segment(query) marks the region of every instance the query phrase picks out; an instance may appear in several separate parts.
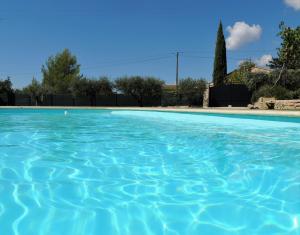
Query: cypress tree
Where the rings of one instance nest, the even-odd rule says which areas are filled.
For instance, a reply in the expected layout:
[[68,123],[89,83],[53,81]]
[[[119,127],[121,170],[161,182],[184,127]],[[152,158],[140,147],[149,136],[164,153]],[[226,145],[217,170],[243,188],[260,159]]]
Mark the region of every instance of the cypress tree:
[[213,81],[215,86],[218,86],[224,84],[225,77],[227,76],[227,67],[226,48],[226,44],[224,35],[223,30],[222,22],[220,22],[218,31],[216,44],[215,53],[214,67],[213,76]]

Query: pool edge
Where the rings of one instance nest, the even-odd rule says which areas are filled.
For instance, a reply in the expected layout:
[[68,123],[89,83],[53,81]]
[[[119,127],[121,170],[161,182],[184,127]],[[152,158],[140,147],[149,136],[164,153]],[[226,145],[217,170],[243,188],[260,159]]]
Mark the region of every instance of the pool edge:
[[252,110],[244,108],[199,108],[177,107],[105,107],[101,106],[97,107],[72,106],[71,106],[0,106],[0,109],[75,109],[98,110],[127,110],[150,111],[173,112],[197,113],[225,114],[251,115],[273,116],[294,117],[300,117],[300,111],[288,110]]

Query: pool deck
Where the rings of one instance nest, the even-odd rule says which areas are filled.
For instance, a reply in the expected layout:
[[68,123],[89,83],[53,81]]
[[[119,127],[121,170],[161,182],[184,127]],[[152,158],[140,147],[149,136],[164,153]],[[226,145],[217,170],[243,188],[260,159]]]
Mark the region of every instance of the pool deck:
[[91,110],[95,109],[95,110],[99,109],[114,110],[122,110],[149,111],[153,111],[176,112],[183,112],[200,113],[223,114],[229,114],[250,115],[254,115],[277,116],[283,116],[296,117],[300,117],[300,111],[288,110],[251,110],[247,108],[192,108],[184,106],[176,107],[90,107],[74,106],[70,107],[60,106],[0,106],[0,109],[87,109]]

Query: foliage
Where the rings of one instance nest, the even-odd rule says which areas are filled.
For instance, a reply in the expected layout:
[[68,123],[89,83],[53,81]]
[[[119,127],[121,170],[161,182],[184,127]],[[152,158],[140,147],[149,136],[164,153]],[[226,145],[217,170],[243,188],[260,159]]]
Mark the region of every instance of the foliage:
[[13,92],[12,83],[9,77],[8,78],[4,80],[0,80],[0,93],[4,93],[9,94]]
[[[274,97],[277,99],[300,99],[300,70],[284,70],[283,72],[279,69],[276,70],[273,70],[270,74],[260,73],[248,73],[246,80],[246,84],[249,90],[253,92],[252,100],[253,102],[257,101],[259,97]],[[276,85],[274,85],[276,80],[281,72],[281,78]]]
[[274,70],[271,75],[273,79],[274,83],[277,78],[278,78],[280,73],[281,73],[281,79],[276,84],[284,87],[290,90],[294,91],[298,89],[300,89],[300,69],[296,70],[283,70],[285,71],[278,70]]
[[115,86],[117,90],[127,95],[130,95],[137,99],[140,104],[141,105],[143,94],[144,89],[143,84],[144,79],[142,77],[136,76],[137,77],[132,77],[130,78],[126,77],[117,79],[115,82]]
[[273,80],[270,74],[262,73],[248,73],[245,80],[245,84],[251,92],[257,91],[259,88],[265,85],[273,85]]
[[34,98],[35,98],[42,95],[43,93],[43,88],[40,82],[39,82],[34,78],[33,77],[31,84],[30,84],[27,86],[23,88],[22,93],[29,95]]
[[113,92],[113,85],[111,81],[109,81],[109,79],[105,77],[100,77],[102,78],[96,79],[80,78],[73,81],[71,90],[72,90],[73,95],[85,95],[93,97],[93,96],[100,95],[111,95]]
[[72,55],[68,49],[66,49],[62,52],[53,57],[49,57],[45,65],[42,66],[43,80],[43,85],[48,93],[56,94],[61,93],[69,93],[70,91],[71,85],[74,81],[80,77],[80,66],[77,62],[76,56]]
[[162,94],[163,98],[160,100],[162,101],[161,105],[166,107],[167,106],[176,106],[178,103],[178,98],[176,85],[164,85],[163,88]]
[[196,101],[202,100],[204,92],[206,88],[206,81],[203,79],[197,79],[188,78],[180,80],[179,85],[179,94],[184,96],[187,97],[189,104],[189,106],[194,105],[192,104],[198,103],[200,103]]
[[164,84],[164,81],[151,77],[148,77],[144,79],[144,96],[151,97],[160,97],[162,94],[162,88]]
[[300,88],[292,92],[292,98],[295,99],[300,99]]
[[293,98],[293,93],[287,89],[281,86],[277,86],[265,85],[261,87],[256,91],[254,92],[252,98],[252,102],[256,102],[260,97],[267,97],[269,98],[274,97],[274,98],[282,100],[291,99]]
[[283,87],[291,91],[296,91],[294,90],[300,89],[300,70],[287,70],[283,71],[283,72],[279,70],[275,70],[270,73],[271,74],[259,73],[251,73],[247,74],[245,81],[245,83],[251,92],[256,91],[261,87],[265,85],[267,85],[274,86],[275,82],[277,79],[280,73],[282,72],[282,73],[281,78],[276,85]]
[[280,27],[280,31],[278,35],[281,37],[282,41],[281,46],[278,50],[278,58],[274,58],[271,62],[270,65],[271,68],[276,68],[295,69],[300,69],[300,25],[296,28],[292,28],[287,26],[282,22],[279,27]]
[[177,89],[176,90],[176,85],[167,85],[163,86],[163,93],[165,94],[176,95]]
[[226,84],[246,84],[246,80],[248,75],[251,73],[251,70],[254,66],[255,68],[255,63],[254,63],[251,61],[245,61],[240,64],[238,69],[231,73],[226,77]]
[[214,69],[213,72],[213,81],[215,86],[218,86],[224,84],[224,81],[227,74],[227,66],[226,49],[226,45],[225,38],[224,36],[222,23],[220,22],[218,31],[217,35],[217,39],[215,51]]
[[240,70],[236,70],[234,71],[227,76],[226,79],[225,83],[228,84],[245,84],[246,80],[245,82],[245,77],[243,75]]
[[251,72],[252,68],[253,68],[257,65],[255,63],[250,60],[246,60],[242,62],[241,62],[239,66],[239,70],[246,74],[249,74]]
[[164,84],[162,80],[150,77],[145,77],[136,76],[132,77],[126,77],[120,78],[115,81],[115,86],[117,90],[127,95],[129,95],[135,98],[138,102],[140,106],[143,106],[143,97],[149,96],[150,97],[157,97],[162,95],[162,88]]

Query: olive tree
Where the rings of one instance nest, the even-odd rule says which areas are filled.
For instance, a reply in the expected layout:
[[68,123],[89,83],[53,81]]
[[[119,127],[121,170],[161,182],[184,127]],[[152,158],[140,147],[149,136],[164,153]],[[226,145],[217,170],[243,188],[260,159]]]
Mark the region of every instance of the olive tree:
[[161,80],[156,78],[150,77],[146,77],[135,76],[131,77],[126,77],[120,78],[115,81],[115,88],[120,92],[126,95],[129,95],[136,99],[140,106],[143,106],[143,98],[146,97],[160,97],[162,94],[162,88],[164,84],[165,83]]
[[72,84],[72,91],[73,95],[86,95],[92,97],[93,97],[97,95],[111,95],[113,92],[113,84],[108,78],[104,77],[100,77],[99,79],[95,79],[85,78],[76,79]]
[[179,81],[179,94],[187,98],[190,107],[191,106],[195,104],[200,104],[203,98],[203,95],[206,88],[206,81],[203,79],[196,79],[190,78],[186,78]]
[[278,50],[278,56],[271,61],[270,66],[272,68],[296,69],[300,69],[300,26],[293,28],[287,26],[282,22],[279,27],[280,27],[280,31],[278,35],[281,37],[282,41],[281,46]]

